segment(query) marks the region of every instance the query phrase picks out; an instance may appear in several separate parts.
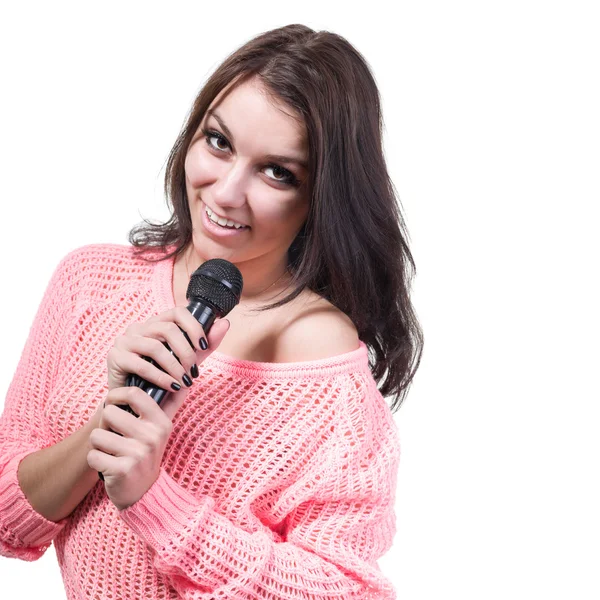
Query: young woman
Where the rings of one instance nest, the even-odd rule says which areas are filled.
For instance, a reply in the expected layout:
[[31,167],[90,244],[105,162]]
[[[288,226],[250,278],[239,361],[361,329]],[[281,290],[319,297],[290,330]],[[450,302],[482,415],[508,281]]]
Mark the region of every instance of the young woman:
[[[376,562],[390,548],[395,531],[394,499],[400,448],[392,411],[400,406],[419,363],[424,339],[408,295],[413,261],[382,152],[380,103],[376,84],[364,59],[343,37],[293,24],[260,35],[229,56],[201,90],[168,160],[165,189],[173,214],[166,224],[145,223],[131,231],[130,245],[94,244],[73,250],[59,264],[44,295],[6,399],[0,423],[0,554],[25,560],[38,560],[54,541],[68,598],[394,598],[394,589]],[[212,257],[226,259],[238,267],[245,281],[240,303],[206,333],[187,310],[186,288],[194,270]],[[142,389],[125,385],[130,372],[172,392],[159,407]],[[117,408],[128,403],[139,417]],[[151,357],[163,371],[141,357]]]

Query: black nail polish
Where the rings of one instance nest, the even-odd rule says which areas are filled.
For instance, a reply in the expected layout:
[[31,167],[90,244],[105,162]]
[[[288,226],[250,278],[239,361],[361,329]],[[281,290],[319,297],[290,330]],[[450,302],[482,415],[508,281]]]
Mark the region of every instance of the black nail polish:
[[176,390],[174,391],[179,391],[181,389],[181,385],[177,383],[173,382],[171,385],[172,389]]
[[208,345],[206,340],[203,336],[201,339],[200,337],[199,343],[202,350],[206,350],[208,347]]
[[191,379],[190,378],[187,374],[184,374],[182,378],[183,380],[183,381],[187,387],[191,387],[192,383]]
[[190,370],[192,378],[197,378],[199,374],[198,368],[196,364],[194,364],[193,366],[192,364],[191,370]]

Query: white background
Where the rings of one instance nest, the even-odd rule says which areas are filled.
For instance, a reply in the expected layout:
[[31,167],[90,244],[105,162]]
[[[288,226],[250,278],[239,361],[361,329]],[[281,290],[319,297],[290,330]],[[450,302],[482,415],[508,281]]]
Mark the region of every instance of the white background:
[[[207,77],[230,52],[263,31],[295,22],[341,34],[361,52],[373,70],[383,99],[386,159],[404,209],[418,271],[412,295],[427,338],[423,360],[407,400],[396,417],[403,443],[396,504],[398,529],[392,550],[379,562],[403,600],[442,598],[480,599],[598,599],[600,595],[599,441],[598,344],[598,219],[600,150],[599,21],[593,2],[508,0],[502,2],[418,0],[392,3],[372,1],[352,9],[351,3],[194,2],[6,3],[0,13],[1,84],[0,111],[2,322],[0,409],[37,307],[54,268],[65,254],[80,245],[99,242],[126,243],[126,232],[143,217],[161,219],[167,216],[162,190],[163,165],[196,94]],[[53,547],[36,564],[0,557],[0,596],[56,599],[66,597]]]

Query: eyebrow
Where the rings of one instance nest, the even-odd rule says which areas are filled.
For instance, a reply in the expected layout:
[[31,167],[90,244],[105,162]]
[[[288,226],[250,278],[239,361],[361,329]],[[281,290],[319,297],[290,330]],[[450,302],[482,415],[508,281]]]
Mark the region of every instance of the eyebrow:
[[[264,156],[266,159],[283,163],[294,163],[308,170],[307,162],[299,158],[283,156],[283,155],[268,154]],[[206,112],[207,118],[213,116],[217,121],[231,141],[235,143],[233,135],[221,117],[214,110],[209,108]]]

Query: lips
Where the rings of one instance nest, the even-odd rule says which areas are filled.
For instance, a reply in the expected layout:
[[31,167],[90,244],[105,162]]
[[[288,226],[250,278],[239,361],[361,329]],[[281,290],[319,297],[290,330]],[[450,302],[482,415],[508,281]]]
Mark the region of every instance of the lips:
[[205,230],[213,239],[220,238],[224,239],[232,237],[238,238],[239,236],[243,236],[246,232],[250,231],[250,227],[241,227],[236,229],[235,227],[223,227],[211,221],[208,216],[205,206],[202,207],[201,221]]
[[[250,227],[241,222],[219,214],[204,203],[204,210],[211,213],[209,216],[215,217],[217,221],[220,219],[225,219],[226,221],[230,221],[235,224],[230,226],[227,222],[227,227],[238,229],[244,228],[248,228]],[[235,225],[239,225],[241,227],[235,227]],[[218,224],[222,226],[226,226],[224,225]]]

